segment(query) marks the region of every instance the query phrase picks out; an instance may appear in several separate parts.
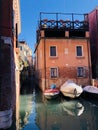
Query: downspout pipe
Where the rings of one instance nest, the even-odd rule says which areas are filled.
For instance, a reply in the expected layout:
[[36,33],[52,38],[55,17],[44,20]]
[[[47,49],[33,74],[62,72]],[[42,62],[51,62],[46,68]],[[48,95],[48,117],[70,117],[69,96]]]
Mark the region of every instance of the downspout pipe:
[[89,70],[89,79],[91,83],[92,75],[91,65],[91,61],[90,48],[90,44],[89,39],[87,39],[87,43],[88,53],[88,58]]
[[45,78],[44,85],[44,91],[46,87],[46,40],[44,35],[44,74]]

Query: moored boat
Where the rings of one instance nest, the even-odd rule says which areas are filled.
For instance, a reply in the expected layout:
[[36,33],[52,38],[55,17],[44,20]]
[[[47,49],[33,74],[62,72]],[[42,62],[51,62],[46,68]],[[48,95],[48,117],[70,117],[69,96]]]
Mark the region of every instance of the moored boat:
[[98,88],[94,86],[88,85],[89,86],[85,86],[83,89],[83,96],[85,97],[94,98],[98,98]]
[[83,91],[83,88],[82,87],[78,85],[73,82],[66,82],[61,86],[60,90],[63,95],[67,97],[74,98],[79,97]]
[[58,96],[60,92],[59,90],[55,88],[56,89],[53,89],[49,88],[51,89],[46,89],[44,92],[44,96],[48,99],[52,99],[58,97]]
[[58,96],[60,92],[60,90],[56,88],[56,86],[57,85],[53,84],[49,87],[51,88],[46,89],[44,92],[44,96],[48,99],[53,99],[57,97],[58,97]]

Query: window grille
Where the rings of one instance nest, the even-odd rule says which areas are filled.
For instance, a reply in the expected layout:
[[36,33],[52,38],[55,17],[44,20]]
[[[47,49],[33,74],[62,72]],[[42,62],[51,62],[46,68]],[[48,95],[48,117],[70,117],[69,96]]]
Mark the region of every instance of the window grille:
[[85,68],[83,67],[78,67],[77,70],[77,76],[80,77],[85,77]]
[[50,74],[51,78],[57,78],[58,76],[58,68],[51,68],[50,70]]

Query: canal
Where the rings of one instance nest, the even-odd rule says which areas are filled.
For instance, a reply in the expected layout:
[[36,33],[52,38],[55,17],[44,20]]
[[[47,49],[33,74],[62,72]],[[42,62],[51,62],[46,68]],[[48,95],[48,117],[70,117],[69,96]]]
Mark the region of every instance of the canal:
[[84,99],[81,97],[78,99],[71,100],[66,98],[61,95],[55,100],[46,100],[43,96],[43,95],[40,91],[33,89],[30,93],[26,92],[26,91],[20,95],[20,103],[19,110],[15,113],[17,113],[12,125],[12,127],[8,130],[98,130],[98,104],[96,100],[92,100]]

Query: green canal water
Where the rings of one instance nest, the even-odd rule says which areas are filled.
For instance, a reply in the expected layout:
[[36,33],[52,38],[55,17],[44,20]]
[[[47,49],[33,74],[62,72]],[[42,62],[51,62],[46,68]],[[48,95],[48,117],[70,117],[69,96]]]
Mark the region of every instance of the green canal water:
[[84,99],[81,97],[78,99],[71,100],[66,98],[61,95],[56,99],[54,100],[46,100],[43,96],[43,94],[39,91],[37,91],[33,90],[31,94],[29,94],[25,93],[20,96],[20,101],[19,118],[18,118],[14,121],[12,127],[11,126],[10,130],[98,130],[98,104],[97,100],[92,100]]

